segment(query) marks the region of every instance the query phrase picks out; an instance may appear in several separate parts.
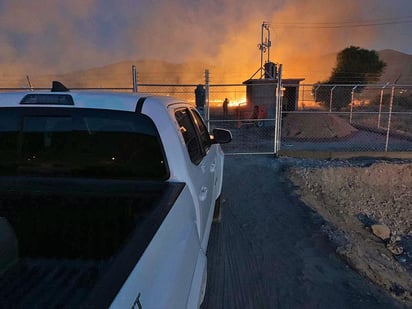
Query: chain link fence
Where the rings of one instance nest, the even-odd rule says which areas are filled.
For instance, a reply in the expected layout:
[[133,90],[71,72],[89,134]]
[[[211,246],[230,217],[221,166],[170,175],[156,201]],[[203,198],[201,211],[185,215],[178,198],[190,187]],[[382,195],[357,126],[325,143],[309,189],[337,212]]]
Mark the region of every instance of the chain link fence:
[[138,92],[146,93],[155,95],[166,96],[171,96],[188,102],[195,105],[195,95],[194,91],[197,85],[190,84],[182,85],[177,85],[169,84],[171,85],[153,84],[142,84],[138,86]]
[[282,149],[290,151],[368,151],[397,152],[412,151],[412,85],[403,85],[387,84],[385,85],[304,85],[301,89],[300,101],[297,110],[282,113]]
[[[412,151],[412,85],[336,85],[282,84],[284,88],[282,100],[280,145],[280,151],[289,153],[305,151],[318,152],[407,152]],[[262,115],[254,113],[254,107],[247,104],[245,99],[238,99],[246,92],[245,85],[232,86],[233,90],[229,87],[214,87],[210,85],[210,92],[214,98],[220,98],[220,101],[211,102],[211,111],[208,119],[211,128],[218,127],[228,128],[232,131],[233,139],[232,143],[223,146],[226,153],[274,153],[276,140],[275,135],[275,114],[268,118],[268,113]],[[233,104],[229,105],[228,114],[223,116],[223,99],[233,93],[237,94]],[[299,93],[289,92],[284,90],[292,87],[299,89]],[[272,106],[266,106],[266,109],[274,108],[274,101]]]
[[[210,84],[206,75],[204,86],[206,94],[206,106],[201,112],[211,131],[217,127],[230,129],[233,136],[232,142],[222,147],[227,154],[254,153],[277,153],[276,144],[280,145],[280,151],[292,152],[296,151],[383,152],[412,152],[412,85],[387,84],[383,85],[337,85],[315,84],[282,84],[282,112],[276,112],[275,101],[250,104],[247,99],[247,84]],[[140,83],[130,87],[120,88],[76,88],[90,90],[135,91],[152,94],[176,97],[196,105],[195,91],[199,84],[148,84]],[[275,134],[276,117],[281,117],[281,133]],[[223,103],[226,98],[229,100],[225,110]],[[18,89],[0,89],[1,91]]]

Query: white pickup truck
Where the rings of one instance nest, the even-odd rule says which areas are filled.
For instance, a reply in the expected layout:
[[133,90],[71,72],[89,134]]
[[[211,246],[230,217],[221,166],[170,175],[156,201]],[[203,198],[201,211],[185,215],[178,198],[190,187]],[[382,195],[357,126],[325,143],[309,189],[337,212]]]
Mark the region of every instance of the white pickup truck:
[[0,308],[198,308],[203,300],[207,277],[206,253],[212,221],[219,216],[224,156],[219,144],[231,141],[231,132],[215,128],[211,136],[202,119],[192,105],[173,98],[130,93],[71,91],[55,81],[52,91],[0,93]]

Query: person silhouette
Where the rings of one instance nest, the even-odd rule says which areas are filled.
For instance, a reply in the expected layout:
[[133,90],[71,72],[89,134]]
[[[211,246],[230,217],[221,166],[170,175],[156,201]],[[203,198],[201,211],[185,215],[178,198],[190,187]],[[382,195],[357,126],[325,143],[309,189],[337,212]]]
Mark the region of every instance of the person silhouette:
[[229,102],[228,98],[225,98],[223,102],[223,118],[226,119],[228,115],[228,106]]

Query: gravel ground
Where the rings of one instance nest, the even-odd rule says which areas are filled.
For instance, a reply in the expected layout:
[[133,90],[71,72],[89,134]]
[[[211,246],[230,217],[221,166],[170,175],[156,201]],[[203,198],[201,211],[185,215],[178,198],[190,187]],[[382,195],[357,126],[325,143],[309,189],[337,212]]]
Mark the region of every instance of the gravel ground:
[[[296,187],[296,191],[304,203],[322,216],[326,221],[323,230],[336,245],[338,254],[360,273],[390,292],[393,297],[412,307],[412,191],[412,163],[407,161],[346,160],[337,161],[304,160],[284,159],[290,163],[287,175]],[[373,232],[377,224],[388,228],[389,238]]]
[[[226,161],[223,194],[225,201],[222,207],[222,223],[213,227],[208,250],[209,283],[203,308],[385,308],[412,307],[412,161],[367,159],[327,160],[284,158],[229,156]],[[290,115],[285,118],[282,135],[288,142],[281,142],[284,149],[315,149],[319,151],[325,141],[325,150],[383,150],[385,137],[381,134],[359,131],[340,118],[329,114],[303,115]],[[250,146],[261,146],[263,141],[256,138],[258,128],[253,128],[234,130],[234,140],[225,151],[234,152],[251,152]],[[409,150],[410,146],[407,142],[390,138],[390,150]],[[384,237],[376,232],[376,224],[388,234]],[[269,147],[274,140],[266,139]]]
[[358,273],[336,254],[336,245],[327,238],[331,235],[339,235],[335,229],[299,199],[298,195],[293,193],[295,188],[286,176],[288,170],[292,167],[312,168],[326,166],[344,166],[367,165],[372,163],[364,160],[358,162],[287,159],[261,155],[226,156],[222,200],[222,221],[213,225],[207,253],[208,257],[208,281],[205,299],[202,309],[273,308],[348,308],[371,309],[406,308],[382,289]]

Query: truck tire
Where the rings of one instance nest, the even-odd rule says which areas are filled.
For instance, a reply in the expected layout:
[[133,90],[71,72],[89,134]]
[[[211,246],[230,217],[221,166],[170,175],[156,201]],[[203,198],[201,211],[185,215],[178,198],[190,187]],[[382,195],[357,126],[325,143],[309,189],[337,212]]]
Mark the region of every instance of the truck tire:
[[215,205],[213,217],[213,222],[220,222],[221,220],[221,196],[220,196],[216,199],[215,204]]

